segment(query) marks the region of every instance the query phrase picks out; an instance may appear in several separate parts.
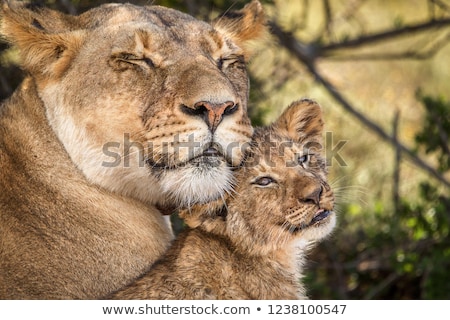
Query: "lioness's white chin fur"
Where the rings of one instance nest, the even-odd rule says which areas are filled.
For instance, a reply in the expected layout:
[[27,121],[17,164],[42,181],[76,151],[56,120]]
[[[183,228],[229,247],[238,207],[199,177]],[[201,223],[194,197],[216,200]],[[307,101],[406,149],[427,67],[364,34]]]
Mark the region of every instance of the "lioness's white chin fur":
[[183,207],[189,207],[196,203],[204,203],[218,199],[225,193],[231,192],[233,187],[233,176],[230,168],[224,162],[218,166],[189,166],[173,170],[166,171],[162,174],[160,182],[163,192],[167,194],[179,205]]

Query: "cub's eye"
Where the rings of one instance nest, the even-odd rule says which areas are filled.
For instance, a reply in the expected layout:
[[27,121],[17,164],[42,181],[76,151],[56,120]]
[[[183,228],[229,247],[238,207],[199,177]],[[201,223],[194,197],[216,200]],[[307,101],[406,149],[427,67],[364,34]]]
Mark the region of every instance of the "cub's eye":
[[241,56],[231,56],[227,57],[221,57],[217,62],[217,67],[221,70],[234,66],[239,66],[244,64],[244,58]]
[[218,69],[222,70],[223,66],[224,60],[225,59],[221,58],[217,61],[217,65]]
[[304,154],[304,155],[298,157],[298,163],[303,166],[304,165],[305,165],[310,161],[310,157],[312,157],[308,154]]
[[271,184],[276,182],[273,178],[269,177],[262,177],[257,179],[251,183],[260,186],[267,186]]

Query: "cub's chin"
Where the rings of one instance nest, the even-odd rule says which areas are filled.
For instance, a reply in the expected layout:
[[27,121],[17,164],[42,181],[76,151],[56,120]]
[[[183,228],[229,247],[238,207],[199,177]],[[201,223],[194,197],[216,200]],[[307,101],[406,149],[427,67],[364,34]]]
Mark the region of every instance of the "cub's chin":
[[168,169],[162,170],[159,175],[160,182],[163,192],[169,196],[178,206],[187,208],[197,203],[206,203],[217,199],[226,193],[232,191],[233,185],[233,176],[231,168],[228,163],[223,157],[215,156],[202,155],[191,160],[180,166]]
[[336,224],[336,214],[332,211],[328,211],[320,210],[307,227],[302,230],[302,236],[305,240],[312,241],[318,241],[326,237],[331,233],[334,228]]

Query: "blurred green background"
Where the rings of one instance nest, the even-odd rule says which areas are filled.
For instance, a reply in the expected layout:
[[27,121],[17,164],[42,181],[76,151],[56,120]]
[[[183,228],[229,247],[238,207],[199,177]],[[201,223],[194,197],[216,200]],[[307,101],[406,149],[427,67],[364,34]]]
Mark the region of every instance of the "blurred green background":
[[[262,2],[268,17],[269,31],[264,40],[254,44],[255,53],[249,64],[251,80],[250,113],[254,125],[262,125],[274,120],[291,101],[305,97],[318,101],[323,106],[326,123],[326,145],[330,182],[336,193],[338,225],[333,235],[310,252],[305,280],[311,299],[450,299],[450,146],[450,0],[279,0]],[[156,0],[152,1],[130,1],[137,4],[153,4],[173,7],[207,21],[229,9],[240,9],[247,1],[209,0]],[[24,76],[17,66],[17,53],[0,41],[0,100],[9,96]],[[31,3],[46,5],[74,15],[106,1],[42,0]]]

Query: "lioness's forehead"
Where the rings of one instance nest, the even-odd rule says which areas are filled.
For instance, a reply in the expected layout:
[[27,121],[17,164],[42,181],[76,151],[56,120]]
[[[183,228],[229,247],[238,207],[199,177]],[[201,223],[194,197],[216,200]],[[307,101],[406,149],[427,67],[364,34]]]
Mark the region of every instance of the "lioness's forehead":
[[196,21],[196,19],[189,15],[173,9],[159,6],[136,6],[128,3],[126,4],[106,4],[87,11],[79,16],[80,26],[86,28],[94,28],[103,27],[108,25],[121,24],[126,22],[152,20],[156,23],[158,19],[167,26],[176,21],[178,23],[183,20],[188,21]]
[[131,23],[146,23],[151,24],[162,29],[179,28],[188,31],[192,31],[184,27],[193,27],[197,28],[211,29],[210,25],[204,22],[198,20],[189,15],[176,10],[160,6],[136,6],[129,4],[108,4],[90,10],[80,16],[80,20],[82,27],[89,28],[103,28],[111,26],[122,26]]
[[[94,30],[88,35],[91,40],[98,44],[102,42],[110,43],[112,47],[120,48],[122,46],[132,45],[135,36],[135,32],[139,32],[142,36],[144,31],[149,41],[148,43],[153,49],[158,50],[164,49],[169,56],[171,51],[175,50],[177,55],[183,55],[182,52],[189,48],[189,50],[195,50],[201,47],[202,50],[212,52],[222,47],[223,43],[217,33],[211,25],[205,22],[198,20],[187,14],[169,8],[158,6],[152,6],[140,7],[128,4],[108,4],[87,12],[80,17],[83,26]],[[185,50],[178,50],[177,47],[183,47]],[[109,41],[113,38],[114,42]]]

